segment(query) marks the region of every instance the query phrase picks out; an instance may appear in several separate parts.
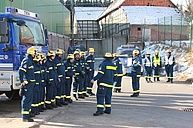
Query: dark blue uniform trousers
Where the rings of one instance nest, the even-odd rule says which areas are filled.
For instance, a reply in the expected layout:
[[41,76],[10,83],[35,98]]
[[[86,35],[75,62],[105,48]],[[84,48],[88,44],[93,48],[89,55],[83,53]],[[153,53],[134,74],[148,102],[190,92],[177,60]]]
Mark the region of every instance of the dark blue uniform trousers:
[[115,86],[115,90],[121,90],[121,88],[122,76],[118,76],[117,78],[117,82]]
[[55,99],[56,97],[56,103],[60,103],[61,99],[62,90],[63,82],[59,82],[56,87],[57,91],[56,89],[56,94]]
[[105,108],[105,111],[110,113],[111,111],[111,104],[112,92],[112,88],[104,87],[106,86],[100,86],[98,83],[97,94],[97,112],[103,112]]
[[89,75],[88,79],[87,83],[88,81],[87,86],[88,86],[87,89],[87,93],[91,94],[93,85],[93,83],[91,83],[92,78],[93,80],[94,75],[94,71],[93,69],[90,73],[89,71]]
[[46,106],[51,106],[51,102],[53,95],[53,85],[49,84],[47,84],[46,87],[46,102],[45,100]]
[[136,77],[138,76],[134,73],[133,72],[132,79],[132,86],[134,93],[139,93],[141,91],[139,90],[140,86],[139,83],[140,77]]
[[[33,91],[33,96],[32,107],[32,111],[31,112],[35,114],[39,112],[38,108],[40,99],[40,91]],[[40,85],[36,85],[34,86],[38,86]]]
[[34,83],[29,83],[23,87],[25,91],[23,96],[22,97],[21,105],[22,107],[22,117],[23,119],[27,119],[30,118],[29,114],[31,110],[31,106],[33,98],[33,93]]
[[168,65],[170,66],[165,66],[165,68],[168,79],[169,80],[173,81],[173,65]]
[[82,91],[83,87],[82,83],[83,84],[81,79],[83,78],[80,76],[76,76],[75,80],[73,84],[73,95],[75,98],[78,91],[78,96],[82,96]]
[[61,103],[65,101],[66,97],[66,85],[64,81],[61,85],[61,97],[60,101]]

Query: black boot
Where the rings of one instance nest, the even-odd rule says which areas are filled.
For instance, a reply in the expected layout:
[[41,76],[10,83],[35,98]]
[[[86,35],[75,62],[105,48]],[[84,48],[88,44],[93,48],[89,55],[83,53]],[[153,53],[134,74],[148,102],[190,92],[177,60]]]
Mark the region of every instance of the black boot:
[[146,78],[147,83],[149,83],[148,78]]
[[149,78],[149,82],[152,83],[153,83],[151,80],[151,78]]
[[170,79],[169,79],[165,82],[170,82]]
[[98,116],[103,114],[103,112],[97,112],[92,114],[94,115],[92,116]]
[[139,95],[139,93],[134,93],[129,97],[138,97]]
[[154,83],[156,81],[156,77],[154,77]]
[[30,118],[26,119],[22,119],[24,123],[25,122],[34,122],[34,120]]
[[157,77],[157,81],[160,81],[159,77]]

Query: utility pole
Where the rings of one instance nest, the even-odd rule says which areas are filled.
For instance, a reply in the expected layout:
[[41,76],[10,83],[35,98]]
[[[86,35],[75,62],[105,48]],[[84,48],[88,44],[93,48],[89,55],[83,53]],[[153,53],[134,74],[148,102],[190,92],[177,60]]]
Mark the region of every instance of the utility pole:
[[70,4],[71,2],[71,13],[70,11],[71,17],[71,45],[74,45],[74,0],[71,0]]

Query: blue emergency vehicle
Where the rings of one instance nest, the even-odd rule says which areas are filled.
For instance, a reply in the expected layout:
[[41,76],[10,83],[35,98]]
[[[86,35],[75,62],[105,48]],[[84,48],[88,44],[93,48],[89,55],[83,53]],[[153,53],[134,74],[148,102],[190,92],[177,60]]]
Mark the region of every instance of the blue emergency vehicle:
[[48,49],[48,45],[47,34],[46,29],[45,29],[43,24],[41,23],[39,15],[36,13],[31,12],[12,7],[6,7],[5,12],[6,13],[0,13],[0,94],[5,93],[8,98],[16,98],[18,95],[18,91],[20,87],[20,82],[18,78],[18,69],[22,60],[25,56],[27,49],[32,46],[36,47],[39,53],[40,52],[47,53]]
[[124,74],[128,72],[127,71],[129,67],[130,66],[131,66],[133,54],[132,56],[133,49],[134,51],[136,49],[140,51],[140,48],[135,45],[122,45],[119,47],[117,47],[116,53],[117,53],[119,58],[122,63],[123,67],[123,72]]

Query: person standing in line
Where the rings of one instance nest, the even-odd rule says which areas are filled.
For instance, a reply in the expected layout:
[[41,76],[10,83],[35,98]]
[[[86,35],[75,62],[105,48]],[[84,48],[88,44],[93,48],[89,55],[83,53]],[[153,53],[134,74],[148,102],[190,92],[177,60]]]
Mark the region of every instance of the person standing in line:
[[21,65],[18,71],[19,77],[19,79],[21,83],[21,94],[22,98],[21,102],[22,112],[22,118],[23,122],[33,122],[34,120],[30,117],[31,107],[33,95],[33,91],[35,83],[34,68],[33,63],[33,59],[35,56],[37,52],[36,48],[32,47],[31,47],[29,48],[28,48],[26,57],[22,60]]

